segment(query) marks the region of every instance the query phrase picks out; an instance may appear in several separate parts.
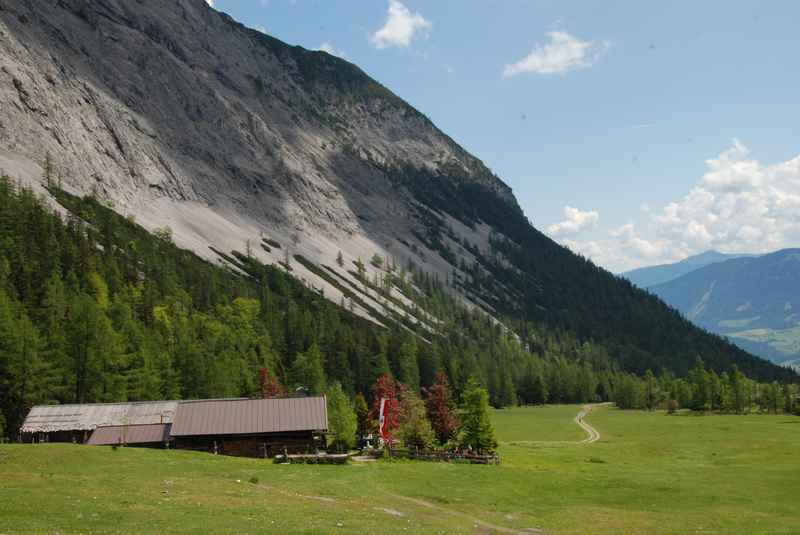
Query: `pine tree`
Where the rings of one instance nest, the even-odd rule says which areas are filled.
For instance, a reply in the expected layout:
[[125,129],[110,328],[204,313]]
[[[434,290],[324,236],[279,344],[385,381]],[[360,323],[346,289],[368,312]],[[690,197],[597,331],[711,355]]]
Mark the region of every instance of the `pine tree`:
[[359,437],[363,438],[371,432],[372,425],[369,416],[369,408],[363,395],[359,392],[354,399],[354,406],[357,418],[357,430]]
[[463,401],[461,435],[461,443],[463,447],[470,448],[478,453],[491,452],[498,446],[494,434],[494,429],[490,418],[488,396],[487,390],[471,379],[462,395]]
[[343,391],[341,386],[338,382],[334,382],[327,391],[327,400],[329,431],[333,436],[332,445],[340,451],[347,451],[354,447],[358,425],[356,413],[350,401]]
[[745,378],[736,365],[733,364],[730,375],[730,386],[733,411],[738,414],[742,414],[748,404],[746,391],[747,387]]
[[657,403],[657,384],[654,376],[651,370],[648,369],[645,374],[644,381],[644,402],[645,408],[649,411],[655,410]]
[[419,367],[417,357],[417,346],[415,337],[411,335],[407,335],[404,339],[400,347],[398,357],[398,379],[403,383],[409,386],[411,390],[418,391],[420,387],[420,382]]
[[535,404],[544,404],[548,402],[549,396],[546,383],[544,378],[541,373],[537,373],[535,377],[533,384],[532,397],[532,402]]
[[291,375],[295,383],[299,387],[304,387],[313,395],[317,395],[322,394],[325,390],[325,378],[322,354],[315,342],[305,353],[298,354],[292,367]]
[[794,386],[789,384],[784,384],[782,389],[783,407],[783,411],[787,414],[792,414],[794,411],[795,399],[795,395]]

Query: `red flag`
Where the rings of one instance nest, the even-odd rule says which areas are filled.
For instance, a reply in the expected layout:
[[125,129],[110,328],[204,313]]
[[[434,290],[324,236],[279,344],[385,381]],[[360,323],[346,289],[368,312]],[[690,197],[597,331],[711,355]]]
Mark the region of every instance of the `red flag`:
[[379,433],[381,437],[384,441],[388,441],[389,439],[388,427],[387,426],[388,420],[386,416],[387,404],[386,398],[381,398],[380,402],[379,415]]

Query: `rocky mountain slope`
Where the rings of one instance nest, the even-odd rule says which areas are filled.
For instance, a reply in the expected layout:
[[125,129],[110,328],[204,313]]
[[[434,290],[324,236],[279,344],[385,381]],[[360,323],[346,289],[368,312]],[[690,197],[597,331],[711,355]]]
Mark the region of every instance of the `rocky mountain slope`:
[[662,285],[654,286],[651,290],[700,326],[732,338],[738,345],[777,362],[800,358],[800,249],[787,249],[759,257],[739,258],[709,265]]
[[623,273],[622,276],[641,288],[646,288],[669,282],[681,276],[708,265],[729,260],[753,255],[733,254],[727,254],[711,250],[691,256],[677,263],[650,266],[636,269]]
[[[753,376],[774,377],[785,373],[699,330],[656,299],[552,242],[528,223],[509,187],[422,115],[350,63],[327,54],[288,45],[242,25],[198,0],[0,0],[0,169],[37,188],[48,179],[75,193],[92,194],[151,230],[169,228],[176,243],[222,263],[236,251],[285,268],[330,299],[381,325],[399,316],[431,326],[393,285],[391,275],[404,265],[438,276],[468,307],[478,307],[521,332],[527,322],[539,322],[603,344],[618,362],[634,372],[664,366],[684,373],[699,354],[720,370],[735,361]],[[374,290],[381,285],[391,293],[387,299]]]

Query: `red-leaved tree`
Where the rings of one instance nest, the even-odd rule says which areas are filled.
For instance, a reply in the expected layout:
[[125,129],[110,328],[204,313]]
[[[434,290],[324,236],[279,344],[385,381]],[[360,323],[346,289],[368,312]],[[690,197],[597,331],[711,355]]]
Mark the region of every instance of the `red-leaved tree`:
[[453,437],[459,424],[458,416],[447,376],[443,371],[438,371],[435,377],[434,384],[429,388],[423,389],[425,397],[425,401],[428,418],[438,439],[440,444],[444,444]]
[[379,377],[373,387],[373,397],[372,406],[370,410],[370,418],[375,421],[379,421],[381,398],[386,399],[385,415],[387,432],[389,436],[389,444],[392,440],[392,432],[399,427],[398,418],[399,413],[398,392],[398,385],[394,379],[388,374],[384,374]]
[[272,376],[266,368],[262,367],[258,369],[260,388],[261,386],[261,395],[263,399],[285,397],[287,392],[285,390],[280,384],[276,376]]

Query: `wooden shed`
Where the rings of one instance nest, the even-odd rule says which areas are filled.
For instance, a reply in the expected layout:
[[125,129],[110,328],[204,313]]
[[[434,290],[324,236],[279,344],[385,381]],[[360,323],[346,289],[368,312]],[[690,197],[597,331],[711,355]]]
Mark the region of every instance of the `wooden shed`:
[[270,457],[284,452],[293,453],[315,452],[325,446],[324,435],[328,428],[326,397],[317,397],[188,401],[179,403],[170,434],[177,449],[191,449],[227,455],[254,457]]

